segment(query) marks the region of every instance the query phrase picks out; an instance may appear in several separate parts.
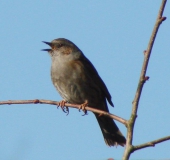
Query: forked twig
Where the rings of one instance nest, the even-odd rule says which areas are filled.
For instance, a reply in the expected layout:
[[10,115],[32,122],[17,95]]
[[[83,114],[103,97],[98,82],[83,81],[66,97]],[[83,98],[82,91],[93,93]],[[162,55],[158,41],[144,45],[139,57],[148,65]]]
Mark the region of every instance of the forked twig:
[[161,4],[159,12],[150,38],[147,49],[144,53],[144,60],[140,76],[137,88],[133,102],[132,107],[132,111],[131,116],[128,122],[127,131],[127,139],[126,146],[123,157],[123,160],[128,160],[133,150],[134,146],[132,145],[133,135],[133,131],[135,122],[137,115],[138,106],[142,91],[144,83],[148,80],[149,77],[146,77],[147,65],[148,67],[149,60],[151,53],[154,42],[159,28],[161,23],[166,19],[166,17],[162,17],[165,6],[167,0],[162,0],[162,4]]

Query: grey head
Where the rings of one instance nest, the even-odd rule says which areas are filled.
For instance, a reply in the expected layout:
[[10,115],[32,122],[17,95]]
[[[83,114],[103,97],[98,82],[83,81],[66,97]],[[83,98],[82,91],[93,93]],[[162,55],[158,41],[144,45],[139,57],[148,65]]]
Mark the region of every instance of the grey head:
[[57,38],[59,39],[55,39],[50,42],[43,41],[43,43],[44,43],[50,46],[52,48],[48,49],[44,49],[41,51],[47,51],[50,55],[52,58],[56,56],[63,56],[68,58],[71,57],[69,58],[73,57],[71,58],[75,57],[76,59],[77,55],[79,57],[82,53],[81,51],[74,43],[67,39],[63,38]]

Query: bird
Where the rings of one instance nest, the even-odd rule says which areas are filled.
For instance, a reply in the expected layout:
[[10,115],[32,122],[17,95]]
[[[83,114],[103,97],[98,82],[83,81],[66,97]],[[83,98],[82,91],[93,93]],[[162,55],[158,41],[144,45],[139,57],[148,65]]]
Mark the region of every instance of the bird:
[[[48,49],[43,49],[43,51],[47,51],[49,53],[52,62],[51,67],[51,79],[53,84],[65,102],[76,104],[82,104],[87,105],[93,108],[102,110],[103,111],[110,112],[107,105],[107,101],[113,107],[113,103],[111,99],[111,96],[105,84],[99,75],[93,64],[90,61],[83,53],[74,43],[67,39],[63,38],[57,38],[50,42],[42,41],[51,47]],[[126,144],[126,140],[114,121],[111,118],[94,113],[99,125],[105,141],[106,145],[110,146],[116,146],[118,145],[123,146]]]

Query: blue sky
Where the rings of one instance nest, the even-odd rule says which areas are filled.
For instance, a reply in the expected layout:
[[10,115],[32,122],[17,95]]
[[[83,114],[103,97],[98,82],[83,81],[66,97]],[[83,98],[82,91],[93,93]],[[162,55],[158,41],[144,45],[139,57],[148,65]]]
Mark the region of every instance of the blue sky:
[[[48,53],[40,51],[40,50],[48,47],[40,41],[49,41],[61,37],[66,38],[72,41],[79,47],[95,66],[110,91],[115,107],[113,108],[109,106],[110,112],[126,119],[129,118],[143,60],[143,52],[146,48],[152,31],[161,1],[154,1],[150,0],[141,2],[137,1],[113,1],[109,0],[105,1],[90,0],[82,1],[75,0],[69,1],[63,0],[57,1],[53,0],[49,1],[45,0],[39,1],[20,1],[22,0],[11,1],[7,0],[0,3],[0,33],[1,37],[0,42],[0,48],[1,52],[0,57],[0,96],[0,100],[46,99],[59,101],[61,98],[53,86],[50,77],[50,70],[51,60]],[[124,149],[123,147],[109,147],[105,145],[100,129],[93,114],[89,112],[88,116],[84,116],[75,109],[70,109],[70,114],[67,116],[59,109],[54,106],[37,104],[37,105],[27,104],[29,105],[4,105],[0,107],[0,159],[5,160],[45,160],[50,159],[73,160],[77,159],[86,160],[105,160],[109,158],[121,159]],[[136,145],[169,135],[170,119],[170,97],[169,93],[170,89],[170,65],[169,61],[170,57],[170,31],[169,33],[170,23],[169,19],[170,11],[170,5],[167,3],[164,14],[168,18],[161,26],[154,45],[147,73],[150,78],[144,86],[138,112],[138,116],[135,127],[133,143]],[[148,148],[137,151],[131,155],[131,159],[141,158],[144,159],[157,159],[170,158],[169,147],[170,149],[170,140],[152,148]],[[116,122],[123,134],[126,135],[126,128],[121,124]]]

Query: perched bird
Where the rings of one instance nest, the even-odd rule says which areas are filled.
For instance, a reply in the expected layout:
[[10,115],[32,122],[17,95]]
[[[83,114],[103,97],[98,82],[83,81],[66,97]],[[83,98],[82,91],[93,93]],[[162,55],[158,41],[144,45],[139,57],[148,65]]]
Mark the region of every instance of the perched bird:
[[[88,103],[88,106],[108,112],[109,112],[108,107],[106,101],[107,100],[112,107],[113,105],[111,100],[111,96],[105,84],[101,78],[93,65],[85,56],[79,48],[72,42],[66,39],[62,38],[58,38],[53,40],[52,42],[43,42],[47,44],[52,48],[48,49],[43,49],[43,51],[48,51],[50,55],[52,60],[51,71],[51,78],[54,85],[57,90],[64,100],[69,103],[80,104],[84,104]],[[98,114],[94,113],[96,117],[100,127],[103,134],[104,139],[107,145],[110,146],[119,145],[124,146],[126,142],[125,138],[120,131],[113,120],[107,117],[103,116],[99,116]]]

